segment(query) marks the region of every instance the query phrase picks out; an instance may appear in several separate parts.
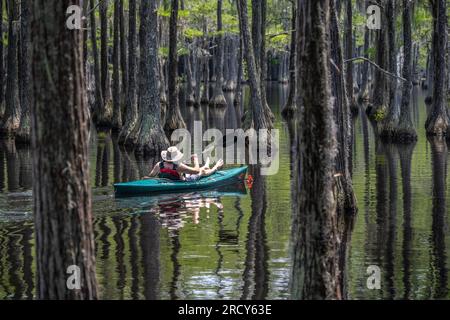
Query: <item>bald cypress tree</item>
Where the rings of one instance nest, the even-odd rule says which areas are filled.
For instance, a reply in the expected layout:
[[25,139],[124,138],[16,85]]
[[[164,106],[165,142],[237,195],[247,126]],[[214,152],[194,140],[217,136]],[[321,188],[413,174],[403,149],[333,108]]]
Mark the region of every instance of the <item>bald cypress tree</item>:
[[[35,102],[32,112],[33,194],[34,207],[37,287],[36,292],[38,299],[96,299],[98,295],[96,278],[93,222],[88,164],[88,110],[84,77],[83,48],[83,32],[70,30],[64,27],[67,7],[74,4],[81,5],[81,0],[33,0],[33,30],[32,34],[33,52],[33,79]],[[77,272],[81,288],[73,291],[67,287],[68,272]]]

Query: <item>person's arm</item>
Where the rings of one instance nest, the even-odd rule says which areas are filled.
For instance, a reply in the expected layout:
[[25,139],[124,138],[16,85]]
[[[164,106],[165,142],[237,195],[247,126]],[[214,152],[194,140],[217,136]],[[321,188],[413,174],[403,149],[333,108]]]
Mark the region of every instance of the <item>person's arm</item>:
[[186,165],[182,163],[181,162],[178,166],[178,170],[180,173],[193,174],[198,174],[202,171],[201,170],[200,168],[194,168]]
[[145,176],[144,179],[149,179],[149,178],[157,176],[160,172],[159,165],[161,164],[158,162],[153,168],[149,175],[150,176]]

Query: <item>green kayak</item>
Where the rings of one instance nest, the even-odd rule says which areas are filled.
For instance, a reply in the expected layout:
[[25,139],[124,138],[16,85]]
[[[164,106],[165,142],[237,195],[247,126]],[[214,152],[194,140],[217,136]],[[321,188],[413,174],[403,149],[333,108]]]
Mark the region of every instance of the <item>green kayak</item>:
[[127,182],[119,183],[114,184],[115,194],[118,195],[131,195],[140,194],[157,193],[176,192],[210,188],[229,184],[244,178],[247,170],[247,166],[242,166],[242,167],[220,170],[210,176],[202,178],[200,180],[192,182],[180,181],[175,181],[164,179],[150,179]]

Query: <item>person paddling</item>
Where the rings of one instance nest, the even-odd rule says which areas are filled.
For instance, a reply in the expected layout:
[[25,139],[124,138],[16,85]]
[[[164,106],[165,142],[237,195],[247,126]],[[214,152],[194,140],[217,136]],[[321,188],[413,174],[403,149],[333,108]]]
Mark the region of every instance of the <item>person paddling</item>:
[[161,152],[162,161],[156,163],[148,177],[144,177],[144,179],[148,179],[152,177],[155,177],[173,180],[195,181],[203,177],[211,175],[223,166],[223,160],[221,159],[217,162],[213,168],[209,168],[209,157],[206,161],[205,165],[201,167],[199,165],[198,157],[195,153],[190,157],[194,164],[194,167],[188,166],[180,161],[183,157],[183,153],[179,151],[177,147],[173,146]]

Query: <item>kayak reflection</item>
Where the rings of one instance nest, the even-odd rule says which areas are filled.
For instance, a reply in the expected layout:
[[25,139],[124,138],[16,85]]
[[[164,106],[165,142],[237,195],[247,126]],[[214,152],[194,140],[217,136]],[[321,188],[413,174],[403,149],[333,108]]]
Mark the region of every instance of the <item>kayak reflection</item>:
[[154,214],[158,217],[162,226],[168,229],[171,236],[175,235],[170,232],[182,228],[187,220],[191,219],[193,224],[198,224],[201,219],[201,208],[206,214],[206,218],[209,218],[209,211],[214,208],[220,212],[223,210],[222,197],[241,197],[247,194],[245,183],[243,181],[239,181],[234,184],[220,187],[210,190],[197,191],[185,193],[175,193],[133,197],[119,198],[115,198],[116,204],[118,208],[133,208],[132,215]]

